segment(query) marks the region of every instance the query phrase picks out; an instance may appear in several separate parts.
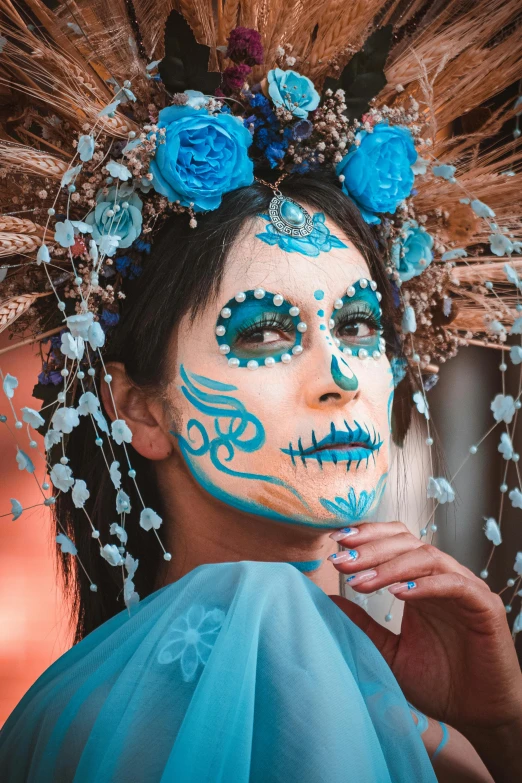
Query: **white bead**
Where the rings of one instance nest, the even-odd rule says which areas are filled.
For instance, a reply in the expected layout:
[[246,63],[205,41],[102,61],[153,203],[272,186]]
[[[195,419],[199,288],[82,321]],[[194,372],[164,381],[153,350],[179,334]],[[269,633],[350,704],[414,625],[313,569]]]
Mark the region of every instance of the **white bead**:
[[376,297],[379,302],[382,301],[382,294],[380,292],[376,291]]
[[229,353],[230,351],[230,346],[227,344],[221,344],[219,347],[219,352],[223,355],[225,355]]
[[354,286],[350,286],[347,288],[347,292],[346,292],[348,297],[353,297],[355,294],[355,290]]
[[281,355],[281,362],[288,364],[291,362],[292,358],[291,354],[287,353],[285,353]]
[[234,368],[239,367],[240,363],[239,359],[238,359],[234,357],[228,359],[228,366]]
[[259,363],[255,360],[249,360],[247,363],[247,368],[250,370],[254,370],[258,369],[259,365]]
[[235,294],[235,297],[234,297],[237,302],[240,303],[244,302],[246,298],[246,294],[243,292],[239,292]]
[[69,461],[67,457],[63,456],[60,459],[60,463],[63,465],[67,465],[67,464]]
[[110,374],[106,374],[104,377],[105,382],[108,384],[110,384],[112,380],[112,376]]
[[438,529],[436,524],[431,524],[430,527],[431,531],[436,532],[437,530]]
[[266,293],[264,289],[262,288],[256,288],[254,291],[254,297],[257,299],[263,299]]
[[420,531],[420,536],[423,537],[427,535],[427,530],[426,528],[422,528]]
[[60,402],[65,402],[65,395],[63,392],[59,392],[57,396],[57,400]]
[[90,586],[90,591],[95,592],[97,592],[97,585],[95,583],[91,583]]
[[433,438],[429,437],[427,437],[425,443],[426,441],[426,445],[431,446],[433,445]]
[[362,348],[360,348],[358,354],[358,358],[362,359],[366,359],[368,356],[368,352],[366,349]]
[[335,325],[335,320],[330,318],[328,323],[329,329],[333,329]]
[[469,450],[470,454],[475,455],[477,452],[477,446],[473,445],[469,448]]
[[485,569],[480,572],[480,576],[482,579],[486,579],[488,576],[488,571]]
[[507,584],[508,587],[513,587],[515,583],[515,580],[510,578],[511,579],[508,579],[506,584]]
[[520,458],[520,455],[518,453],[514,453],[512,457],[512,461],[514,462],[518,462]]
[[221,316],[226,319],[230,317],[231,316],[231,312],[230,308],[226,307],[223,307],[221,311]]
[[108,209],[106,212],[106,216],[111,218],[111,217],[115,216],[113,215],[115,214],[113,209]]
[[341,309],[343,305],[343,300],[341,299],[336,299],[334,302],[334,309]]
[[340,339],[336,337],[334,337],[334,344],[337,346],[335,347],[340,347]]
[[273,302],[275,306],[280,306],[282,305],[284,301],[284,297],[280,294],[276,294],[273,298]]
[[390,622],[392,619],[392,614],[390,613],[385,616],[385,620],[386,622]]
[[412,357],[412,360],[417,363],[421,362],[420,361],[420,356],[416,353],[414,353]]
[[93,530],[91,534],[92,538],[97,539],[99,538],[100,534],[101,533],[97,530]]
[[293,317],[294,317],[298,316],[300,312],[299,307],[295,306],[291,306],[289,310],[289,314]]
[[292,349],[292,354],[295,355],[300,355],[303,351],[303,346],[299,344],[298,345],[294,345]]
[[518,401],[515,401],[515,407],[517,410],[521,408],[522,406],[522,402],[520,400],[516,400]]
[[29,447],[35,449],[33,448],[37,448],[37,442],[33,440],[32,439],[29,443]]
[[501,372],[505,372],[507,370],[507,366],[503,361],[499,366],[499,368]]
[[216,335],[219,336],[224,336],[226,332],[226,328],[222,325],[218,325],[215,330]]
[[60,311],[64,311],[66,307],[66,305],[64,302],[60,301],[57,306]]
[[67,368],[63,368],[60,372],[60,374],[63,376],[61,377],[66,377],[69,375],[69,371]]
[[51,487],[50,486],[48,482],[43,482],[42,485],[42,489],[47,490]]
[[508,489],[508,485],[504,483],[500,485],[500,492],[502,493],[506,493]]
[[376,360],[380,359],[381,357],[381,352],[379,351],[373,351],[372,353],[372,357]]
[[370,280],[370,286],[371,290],[375,292],[377,288],[377,284],[374,280]]
[[275,364],[275,359],[272,357],[267,357],[264,361],[264,365],[268,367],[273,367]]
[[297,330],[302,333],[306,332],[307,328],[307,324],[303,322],[301,322],[297,324]]
[[352,351],[349,347],[345,346],[343,349],[343,353],[344,353],[351,356],[352,354],[353,356]]
[[172,556],[171,553],[165,552],[163,556],[164,560],[168,562],[171,561]]
[[88,371],[88,375],[91,377],[94,377],[96,372],[94,368],[90,367]]
[[359,282],[359,284],[360,288],[364,289],[365,288],[368,286],[368,280],[364,278],[362,278]]

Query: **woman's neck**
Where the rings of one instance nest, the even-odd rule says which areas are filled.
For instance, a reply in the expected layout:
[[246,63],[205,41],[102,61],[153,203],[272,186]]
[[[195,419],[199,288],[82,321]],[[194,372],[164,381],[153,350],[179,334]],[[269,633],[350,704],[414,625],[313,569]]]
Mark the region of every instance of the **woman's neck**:
[[284,524],[265,517],[243,513],[221,503],[202,490],[192,477],[186,473],[178,486],[174,486],[169,477],[159,474],[160,489],[169,513],[162,526],[162,539],[165,547],[173,557],[159,573],[156,588],[177,580],[198,566],[207,563],[235,562],[245,560],[279,562],[288,562],[294,565],[323,590],[326,594],[339,595],[339,575],[327,558],[333,552],[337,550],[337,545],[329,538],[330,528],[324,530],[299,524]]

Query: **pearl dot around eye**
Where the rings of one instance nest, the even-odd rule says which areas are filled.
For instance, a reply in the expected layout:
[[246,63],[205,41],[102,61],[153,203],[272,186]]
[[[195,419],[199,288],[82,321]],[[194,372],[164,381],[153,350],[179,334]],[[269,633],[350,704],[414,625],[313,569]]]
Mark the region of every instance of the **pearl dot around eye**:
[[247,362],[247,368],[250,370],[257,370],[259,366],[259,363],[255,360],[251,360]]
[[231,312],[230,308],[226,307],[223,307],[221,311],[221,316],[226,319],[231,317]]
[[267,357],[264,361],[264,365],[267,367],[273,367],[275,364],[275,359],[272,357]]
[[291,362],[292,358],[292,356],[288,353],[283,353],[281,356],[281,361],[286,364],[288,364]]
[[368,286],[368,280],[364,278],[360,280],[359,283],[360,288],[364,289],[365,288]]
[[221,344],[219,347],[219,352],[223,355],[225,355],[229,353],[230,351],[230,346],[227,344]]
[[355,294],[355,289],[353,286],[349,286],[346,292],[348,297],[353,297]]
[[380,359],[381,358],[381,354],[380,351],[373,351],[372,353],[372,357],[376,360]]
[[344,353],[351,356],[352,354],[353,356],[352,351],[349,347],[345,346],[343,349],[343,353]]
[[296,306],[292,306],[289,310],[289,314],[294,317],[298,316],[300,312],[299,308]]
[[376,297],[379,302],[382,301],[382,294],[380,292],[376,291]]
[[239,367],[240,362],[238,361],[240,360],[234,357],[228,359],[228,366],[234,368]]
[[292,354],[297,356],[298,355],[302,354],[303,350],[303,349],[302,345],[294,345],[292,349]]
[[374,280],[370,280],[370,286],[371,290],[375,292],[377,288],[377,284]]
[[219,336],[224,336],[226,332],[226,328],[222,325],[218,325],[215,330],[216,335]]
[[334,302],[334,306],[333,304],[334,309],[341,309],[343,305],[343,300],[341,299],[336,299]]
[[307,328],[307,324],[303,322],[301,322],[297,324],[297,330],[302,333],[306,332]]
[[256,288],[254,291],[254,297],[257,299],[263,299],[266,293],[264,289],[262,288]]
[[246,298],[246,294],[243,292],[239,292],[235,294],[235,297],[234,297],[237,302],[240,303],[244,302]]
[[284,301],[284,297],[280,294],[276,294],[273,298],[273,304],[276,306],[280,306],[282,305]]
[[368,356],[368,352],[366,349],[362,348],[360,348],[358,354],[358,358],[362,359],[366,359]]
[[340,342],[339,338],[334,337],[334,344],[338,347],[340,346]]
[[334,319],[330,318],[328,324],[330,329],[333,329],[335,325],[335,323]]

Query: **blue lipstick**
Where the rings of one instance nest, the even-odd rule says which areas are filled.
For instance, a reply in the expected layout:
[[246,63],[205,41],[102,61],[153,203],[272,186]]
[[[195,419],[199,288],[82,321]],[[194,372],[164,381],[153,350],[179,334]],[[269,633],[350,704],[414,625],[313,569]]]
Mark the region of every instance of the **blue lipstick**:
[[300,460],[303,465],[307,468],[307,460],[315,460],[322,468],[323,462],[346,463],[348,471],[351,464],[355,462],[357,469],[364,460],[367,468],[370,457],[375,457],[383,442],[373,428],[373,435],[367,425],[364,427],[354,420],[354,427],[350,426],[345,419],[344,424],[346,429],[337,429],[334,423],[330,423],[330,433],[318,441],[314,429],[311,434],[311,445],[303,447],[302,438],[298,440],[297,447],[290,443],[288,448],[280,450],[290,456],[294,465],[296,465],[296,460]]

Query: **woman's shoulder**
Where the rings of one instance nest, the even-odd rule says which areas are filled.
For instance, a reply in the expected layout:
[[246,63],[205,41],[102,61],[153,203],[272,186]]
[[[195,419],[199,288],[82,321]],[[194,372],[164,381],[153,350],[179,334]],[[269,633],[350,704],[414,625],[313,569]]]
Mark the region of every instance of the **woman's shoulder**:
[[0,738],[0,768],[8,771],[7,782],[38,781],[158,781],[172,777],[180,781],[269,781],[290,780],[342,782],[338,761],[349,745],[357,750],[354,764],[361,780],[436,780],[407,704],[392,674],[373,644],[318,587],[290,564],[246,562],[203,565],[104,624],[69,651],[38,680],[9,719]]

